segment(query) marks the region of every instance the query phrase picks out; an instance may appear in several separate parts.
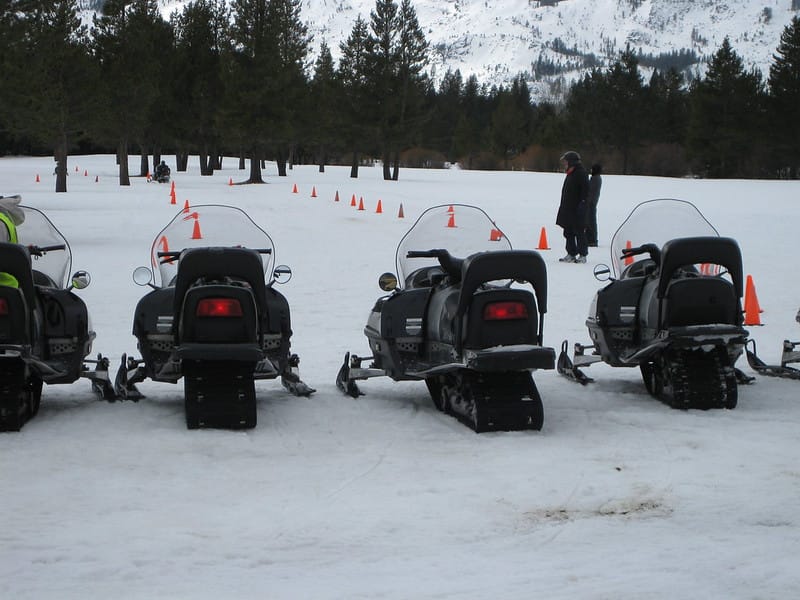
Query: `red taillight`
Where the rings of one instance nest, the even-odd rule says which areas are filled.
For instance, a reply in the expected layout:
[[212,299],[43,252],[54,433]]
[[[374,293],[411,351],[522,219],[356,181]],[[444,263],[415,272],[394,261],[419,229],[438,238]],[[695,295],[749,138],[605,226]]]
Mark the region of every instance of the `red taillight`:
[[528,318],[528,311],[526,305],[521,302],[496,302],[485,305],[483,316],[484,320],[515,320]]
[[243,313],[239,300],[230,298],[207,298],[199,301],[196,311],[196,316],[201,317],[242,317]]
[[4,298],[0,298],[0,316],[8,316],[9,312],[8,301]]

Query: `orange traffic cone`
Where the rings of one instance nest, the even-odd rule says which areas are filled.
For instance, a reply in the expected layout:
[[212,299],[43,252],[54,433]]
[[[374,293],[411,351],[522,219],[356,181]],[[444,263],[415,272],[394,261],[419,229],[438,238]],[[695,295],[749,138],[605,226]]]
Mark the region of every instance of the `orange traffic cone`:
[[454,228],[456,227],[455,220],[455,216],[454,212],[450,212],[450,214],[447,225],[448,228]]
[[494,229],[494,228],[490,230],[490,236],[489,241],[500,241],[502,238],[502,232],[498,229]]
[[316,186],[312,186],[312,190],[311,195],[312,198],[316,198],[317,197],[317,193],[315,187]]
[[353,207],[357,206],[355,194],[353,194],[351,198],[350,206]]
[[398,213],[398,218],[404,218],[404,212],[402,203],[401,202]]
[[88,176],[88,170],[85,170],[84,172],[84,176]]
[[175,183],[173,180],[171,183],[171,192],[174,192],[175,190]]
[[174,192],[173,191],[170,195],[170,203],[171,205],[175,205],[176,203],[176,196]]
[[228,185],[231,186],[235,185],[234,184],[231,176],[229,179]]
[[[624,260],[624,264],[627,265],[633,264],[634,260],[633,256],[626,256]],[[626,249],[630,249],[632,248],[632,244],[630,240],[629,239],[626,243]]]
[[358,208],[359,211],[363,211],[365,210],[363,202],[363,197],[360,197],[359,201]]
[[335,199],[334,197],[335,202],[339,202],[340,200],[338,190],[337,190],[335,194]]
[[539,241],[538,245],[537,250],[549,250],[550,248],[548,244],[547,236],[545,227],[542,227],[540,233]]
[[75,171],[75,172],[79,172],[78,166],[76,164]]
[[201,231],[200,229],[199,222],[199,218],[195,217],[195,221],[193,229],[192,238],[190,239],[202,239]]
[[188,199],[186,199],[184,204],[183,211],[184,213],[188,213],[190,210],[190,205]]
[[376,214],[379,214],[383,212],[382,207],[382,202],[380,198],[377,203],[376,210]]
[[37,174],[35,180],[36,183],[39,183],[40,182],[40,178],[39,174]]
[[293,185],[292,193],[298,193],[298,189],[296,184]]
[[449,205],[447,212],[450,214],[454,213],[454,209],[453,205]]
[[752,276],[748,274],[746,281],[745,295],[744,310],[745,314],[744,325],[753,326],[761,325],[760,317],[761,309],[756,294]]

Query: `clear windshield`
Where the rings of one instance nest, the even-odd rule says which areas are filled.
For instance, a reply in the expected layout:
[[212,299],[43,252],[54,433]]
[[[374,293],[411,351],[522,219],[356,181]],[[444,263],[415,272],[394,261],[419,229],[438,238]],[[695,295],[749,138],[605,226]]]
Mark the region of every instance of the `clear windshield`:
[[[622,250],[628,246],[636,247],[646,243],[653,243],[660,248],[669,240],[682,237],[705,236],[719,236],[717,231],[691,202],[673,199],[656,199],[643,202],[635,207],[613,236],[611,244],[611,258],[615,276],[619,277],[624,269],[632,262],[622,258]],[[648,254],[633,257],[634,261],[647,259]]]
[[151,248],[151,265],[159,274],[162,287],[171,285],[177,273],[178,261],[165,261],[158,256],[158,252],[175,251],[200,247],[242,247],[256,249],[271,249],[271,254],[260,254],[265,273],[271,273],[274,262],[274,246],[271,238],[266,232],[253,222],[245,212],[235,207],[220,205],[199,205],[180,211],[156,237]]
[[437,206],[427,209],[418,219],[401,240],[397,248],[396,261],[400,281],[404,281],[414,271],[420,268],[439,264],[436,258],[406,258],[408,250],[423,251],[441,248],[447,250],[455,258],[462,258],[481,251],[511,249],[511,244],[502,232],[483,210],[474,206],[454,204]]
[[26,246],[33,245],[40,247],[44,247],[56,245],[64,245],[65,249],[49,251],[41,257],[31,256],[33,269],[45,274],[59,287],[66,287],[72,264],[72,257],[69,245],[64,237],[48,218],[39,210],[28,206],[20,205],[25,214],[24,222],[17,226],[18,243]]

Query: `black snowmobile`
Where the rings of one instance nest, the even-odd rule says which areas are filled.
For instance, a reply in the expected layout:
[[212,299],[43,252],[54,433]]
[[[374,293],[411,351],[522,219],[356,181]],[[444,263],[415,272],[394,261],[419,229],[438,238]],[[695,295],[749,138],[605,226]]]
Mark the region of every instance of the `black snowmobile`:
[[[675,408],[734,408],[737,403],[737,381],[747,382],[748,378],[733,367],[742,353],[748,333],[743,327],[741,300],[743,293],[742,259],[737,241],[721,236],[692,203],[662,198],[641,203],[633,210],[614,235],[610,246],[615,279],[596,294],[586,322],[592,345],[576,344],[572,360],[567,354],[568,342],[564,341],[557,366],[559,372],[584,384],[593,381],[579,369],[601,361],[615,367],[639,367],[648,393]],[[598,264],[594,274],[601,280],[608,280],[611,274],[608,266]]]
[[171,170],[169,166],[160,164],[155,167],[154,171],[153,180],[159,183],[169,183],[171,176]]
[[[746,355],[749,365],[759,374],[769,376],[781,377],[800,380],[800,368],[788,366],[792,363],[800,363],[800,341],[794,342],[787,339],[783,341],[782,349],[782,353],[780,365],[768,364],[758,357],[755,340],[751,339],[747,342]],[[796,316],[797,323],[800,323],[800,308]]]
[[[182,210],[156,237],[151,248],[151,268],[139,267],[134,273],[134,281],[154,288],[138,302],[134,318],[133,329],[142,358],[137,360],[123,355],[114,387],[121,398],[136,400],[143,397],[135,385],[147,378],[157,381],[175,383],[184,378],[186,427],[253,428],[256,424],[256,402],[254,380],[281,378],[285,387],[294,395],[307,396],[315,391],[299,380],[297,355],[290,353],[290,313],[287,299],[274,288],[274,283],[288,281],[292,271],[284,265],[273,268],[273,244],[270,236],[238,208],[216,205],[204,205]],[[160,286],[153,283],[153,271],[159,272]]]
[[[113,398],[113,388],[108,377],[108,360],[99,356],[97,361],[86,361],[96,335],[92,330],[86,304],[71,290],[87,288],[91,279],[86,271],[77,271],[69,277],[72,260],[71,250],[65,238],[45,215],[37,209],[20,205],[19,209],[24,212],[24,221],[17,226],[18,243],[0,242],[0,267],[5,285],[0,285],[0,431],[17,431],[39,411],[43,384],[70,384],[82,377],[90,378],[94,390],[107,399]],[[84,363],[95,363],[95,369],[90,371]]]
[[[484,211],[470,205],[445,205],[427,209],[399,242],[395,257],[403,288],[398,288],[397,276],[386,272],[379,280],[380,289],[391,293],[378,299],[364,327],[372,355],[368,357],[346,354],[336,382],[340,389],[354,398],[361,394],[355,381],[386,375],[394,380],[425,380],[436,409],[455,415],[478,432],[491,429],[542,429],[543,405],[531,374],[534,369],[554,369],[555,349],[543,346],[543,322],[547,307],[547,279],[545,262],[536,251],[512,250],[510,243]],[[513,284],[531,284],[532,292]],[[361,367],[366,359],[370,367]]]

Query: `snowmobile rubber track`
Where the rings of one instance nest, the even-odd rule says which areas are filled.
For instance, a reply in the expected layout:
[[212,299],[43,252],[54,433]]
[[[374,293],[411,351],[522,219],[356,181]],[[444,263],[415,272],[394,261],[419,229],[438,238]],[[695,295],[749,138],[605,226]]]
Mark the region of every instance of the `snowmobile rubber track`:
[[[462,370],[454,374],[437,376],[434,381],[426,382],[436,407],[444,412],[451,414],[478,433],[487,431],[540,430],[543,424],[543,407],[541,399],[530,372],[482,373],[466,370]],[[438,402],[433,393],[438,391],[440,395]]]
[[38,387],[38,396],[25,379],[25,365],[20,361],[11,361],[7,363],[3,363],[0,367],[0,431],[20,431],[24,424],[34,416],[38,410],[41,393],[41,383]]
[[255,428],[257,420],[256,399],[253,372],[254,365],[230,362],[183,361],[186,421],[187,429],[208,428],[246,429]]
[[725,408],[732,409],[736,407],[738,399],[737,377],[734,369],[730,364],[726,347],[721,347],[708,352],[696,349],[669,350],[657,358],[654,365],[655,373],[652,394],[673,408],[686,410],[691,408],[700,409]]

